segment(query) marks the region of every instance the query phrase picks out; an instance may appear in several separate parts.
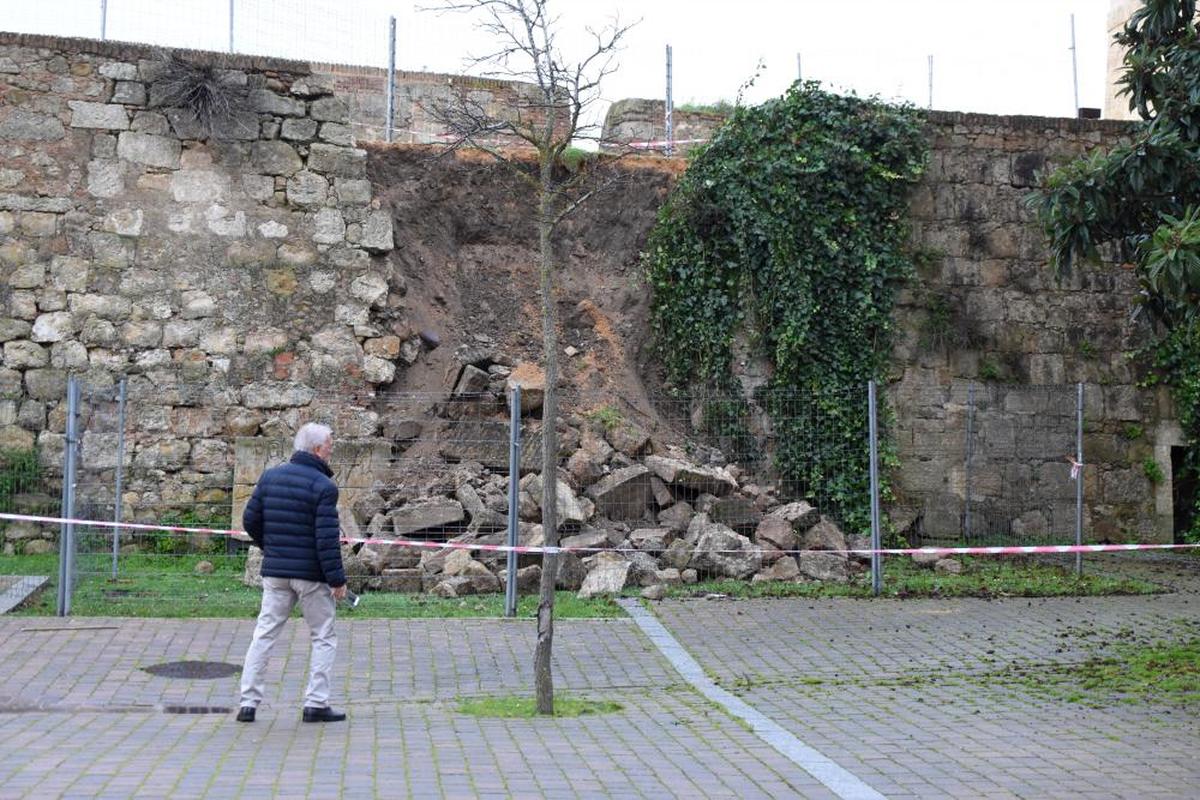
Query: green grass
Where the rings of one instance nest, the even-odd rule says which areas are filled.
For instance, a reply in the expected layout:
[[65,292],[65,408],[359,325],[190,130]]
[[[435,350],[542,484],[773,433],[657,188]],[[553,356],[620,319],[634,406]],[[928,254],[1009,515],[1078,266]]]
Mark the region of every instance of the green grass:
[[[241,584],[242,556],[136,554],[121,556],[118,579],[111,580],[107,555],[80,557],[80,575],[72,603],[73,615],[183,618],[194,617],[252,618],[258,613],[261,591]],[[947,575],[916,566],[908,559],[885,559],[883,596],[893,598],[938,597],[1026,597],[1091,596],[1154,593],[1160,589],[1144,581],[1098,577],[1085,573],[1078,581],[1070,570],[1033,561],[991,558],[963,558],[964,570],[961,575]],[[457,618],[503,617],[503,594],[478,595],[461,598],[440,598],[425,594],[366,592],[358,609],[341,608],[343,618]],[[787,597],[871,597],[869,575],[860,575],[848,584],[716,581],[672,587],[667,596],[677,598],[722,594],[734,598]],[[625,613],[611,598],[580,599],[574,592],[564,591],[556,593],[556,617],[563,619],[622,617]],[[57,555],[15,556],[0,559],[0,573],[57,576]],[[31,616],[55,614],[56,591],[53,582],[12,613]],[[537,597],[529,595],[518,598],[518,617],[535,617]],[[200,560],[208,560],[216,567],[211,575],[198,575],[193,571]],[[641,589],[630,589],[625,594],[635,597]]]
[[[531,697],[515,696],[495,696],[476,698],[460,698],[457,703],[457,711],[462,714],[481,717],[516,718],[532,718],[537,716],[535,699]],[[554,699],[554,717],[573,717],[616,712],[622,709],[620,703],[559,696]]]
[[[120,557],[118,579],[111,579],[107,559],[92,557],[81,561],[82,571],[72,601],[73,616],[192,618],[220,617],[251,618],[258,614],[262,591],[242,584],[243,557],[207,556],[172,556],[140,554]],[[504,598],[502,594],[479,595],[460,598],[440,598],[431,596],[367,591],[356,609],[339,606],[339,615],[346,619],[391,618],[504,617]],[[625,613],[613,600],[603,598],[579,599],[574,592],[557,592],[554,615],[560,619],[622,617]],[[6,557],[0,561],[0,573],[57,576],[57,555]],[[51,583],[11,614],[36,616],[56,614],[56,589]],[[529,594],[518,598],[518,617],[535,618],[537,597]],[[209,560],[216,568],[211,575],[195,575],[194,566],[201,560]]]
[[1193,636],[1179,641],[1144,644],[1120,644],[1104,655],[1091,658],[1082,663],[1058,665],[1013,665],[998,674],[983,678],[989,682],[1020,687],[1040,696],[1099,708],[1117,703],[1161,703],[1175,705],[1200,702],[1200,637]]
[[[916,566],[909,558],[885,559],[882,596],[894,598],[937,597],[1027,597],[1094,596],[1155,593],[1162,590],[1145,581],[1094,576],[1086,573],[1078,579],[1070,569],[1028,560],[996,557],[966,558],[959,559],[964,565],[963,573],[956,575],[937,573],[933,569]],[[721,594],[736,598],[785,597],[871,597],[870,573],[856,577],[846,584],[812,582],[800,583],[772,582],[712,581],[673,587],[668,592],[669,597],[702,597],[708,594]]]

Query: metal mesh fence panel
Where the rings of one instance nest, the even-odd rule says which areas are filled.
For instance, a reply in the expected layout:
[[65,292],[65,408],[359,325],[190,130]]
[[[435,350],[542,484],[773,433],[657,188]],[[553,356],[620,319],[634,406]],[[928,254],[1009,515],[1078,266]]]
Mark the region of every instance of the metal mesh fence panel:
[[[258,609],[261,553],[240,530],[243,510],[262,472],[291,457],[293,432],[307,420],[331,425],[336,442],[329,464],[338,488],[343,560],[352,591],[378,593],[371,602],[400,602],[396,597],[489,595],[497,613],[508,582],[507,553],[487,548],[509,542],[510,496],[515,499],[513,541],[533,547],[547,542],[542,526],[542,428],[540,392],[523,391],[516,475],[510,475],[512,428],[504,370],[464,372],[452,392],[423,394],[335,391],[306,393],[303,406],[252,411],[235,405],[215,410],[205,390],[180,381],[132,382],[123,406],[119,384],[80,387],[72,516],[106,525],[75,525],[69,568],[73,577],[72,614],[252,615]],[[865,387],[860,397],[778,392],[762,402],[718,394],[660,397],[640,409],[566,404],[557,431],[559,545],[574,550],[561,556],[557,586],[572,591],[605,579],[610,565],[629,590],[660,583],[729,579],[865,579],[866,559],[796,551],[870,546]],[[515,593],[536,593],[542,561],[540,552],[516,556]],[[828,433],[850,408],[863,426],[854,436]],[[447,541],[483,546],[468,550],[441,547]],[[813,528],[812,542],[792,531]]]
[[901,416],[908,422],[897,430],[898,467],[892,477],[899,505],[916,511],[910,534],[916,543],[956,543],[996,545],[1072,544],[1076,534],[1078,480],[1072,473],[1081,434],[1078,386],[1017,386],[1001,384],[957,382],[948,386],[925,386],[907,390],[901,401],[909,406]]

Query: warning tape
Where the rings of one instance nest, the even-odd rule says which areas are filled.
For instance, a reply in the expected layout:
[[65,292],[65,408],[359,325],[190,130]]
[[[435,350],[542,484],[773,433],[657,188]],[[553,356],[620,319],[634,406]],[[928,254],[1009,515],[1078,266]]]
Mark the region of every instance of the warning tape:
[[[1182,544],[1131,544],[1122,544],[939,547],[821,550],[790,549],[770,551],[786,554],[815,553],[832,553],[852,555],[911,555],[918,554],[941,555],[984,555],[1084,553],[1187,549],[1200,548],[1200,543]],[[602,552],[625,553],[652,553],[661,551],[654,549],[600,547],[569,547],[534,545],[507,545],[472,542],[365,538],[361,537],[341,537],[342,543],[413,547],[437,550],[456,549],[525,554],[597,553]],[[248,535],[242,530],[91,520],[4,513],[0,513],[0,520],[121,529],[191,533],[232,536]],[[744,549],[717,549],[704,551],[710,553],[745,553]]]

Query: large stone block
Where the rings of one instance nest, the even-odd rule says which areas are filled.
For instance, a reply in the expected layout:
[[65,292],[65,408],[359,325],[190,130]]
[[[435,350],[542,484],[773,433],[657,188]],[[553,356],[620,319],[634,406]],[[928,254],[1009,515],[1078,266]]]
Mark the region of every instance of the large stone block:
[[403,538],[420,531],[435,530],[457,525],[465,521],[465,512],[462,505],[458,501],[445,498],[434,498],[421,502],[411,503],[393,511],[389,516],[392,523],[394,536]]
[[77,323],[74,315],[69,312],[60,311],[40,315],[35,321],[32,327],[31,337],[33,341],[42,343],[59,342],[72,336],[77,330]]
[[124,106],[117,104],[108,104],[73,100],[67,102],[72,112],[70,124],[73,128],[124,130],[129,128],[129,115]]
[[0,140],[56,141],[65,137],[65,129],[60,120],[53,116],[34,112],[10,106],[0,118]]
[[33,368],[38,368],[47,366],[49,362],[49,351],[35,342],[23,340],[13,340],[5,343],[3,349],[4,365],[12,369]]
[[314,390],[309,387],[297,384],[283,383],[253,383],[243,387],[241,392],[243,404],[249,408],[287,408],[307,406],[315,396]]
[[640,519],[647,511],[652,494],[650,478],[651,472],[644,465],[636,464],[615,471],[599,481],[588,489],[587,494],[595,501],[598,511],[613,520]]
[[174,169],[179,167],[181,148],[180,142],[175,138],[129,131],[121,133],[118,140],[117,154],[122,159],[147,166]]
[[181,170],[171,175],[171,191],[176,202],[216,202],[225,200],[229,196],[230,186],[230,177],[222,172],[207,170]]
[[362,233],[359,244],[368,251],[379,253],[391,251],[394,247],[394,237],[391,213],[386,210],[377,210],[369,213],[363,225]]
[[279,95],[269,90],[264,89],[251,92],[250,99],[253,109],[258,112],[289,117],[305,117],[305,105],[302,101]]
[[287,201],[292,205],[302,208],[317,207],[323,205],[328,195],[329,187],[327,179],[321,175],[303,169],[289,178],[286,185],[286,193]]
[[338,177],[351,178],[365,178],[366,156],[365,150],[318,143],[311,146],[307,165],[309,170]]
[[255,141],[251,147],[251,162],[257,172],[270,175],[292,176],[303,168],[303,162],[293,146],[286,142],[277,140]]
[[113,197],[124,191],[124,166],[119,160],[98,159],[88,162],[87,183],[87,190],[93,197],[106,198]]
[[679,459],[651,455],[644,458],[644,463],[660,478],[668,484],[692,491],[708,493],[720,497],[737,489],[737,483],[725,468],[699,467]]

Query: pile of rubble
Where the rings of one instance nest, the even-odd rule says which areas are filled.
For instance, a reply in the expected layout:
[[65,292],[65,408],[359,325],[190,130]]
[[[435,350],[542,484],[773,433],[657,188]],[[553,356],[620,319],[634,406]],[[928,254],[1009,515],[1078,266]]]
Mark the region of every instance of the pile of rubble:
[[[717,578],[763,581],[846,581],[865,568],[864,560],[839,551],[868,546],[865,537],[846,537],[834,523],[805,502],[780,503],[772,489],[739,480],[740,470],[734,465],[696,464],[677,448],[659,445],[629,422],[608,426],[577,419],[581,426],[564,432],[569,442],[575,432],[579,441],[557,477],[557,513],[561,547],[582,549],[560,556],[557,586],[589,596],[619,592],[628,586],[660,587]],[[366,492],[343,498],[341,512],[343,535],[368,542],[345,545],[343,554],[352,589],[431,593],[445,597],[503,591],[507,554],[480,550],[411,547],[395,544],[398,540],[427,539],[475,544],[505,544],[507,539],[508,475],[477,462],[462,462],[429,479],[424,486],[398,493]],[[542,475],[532,471],[521,479],[518,506],[520,545],[536,546],[545,543],[541,521]],[[534,591],[540,581],[541,555],[524,554],[519,557],[518,591]],[[252,548],[245,579],[256,583],[260,553]]]

